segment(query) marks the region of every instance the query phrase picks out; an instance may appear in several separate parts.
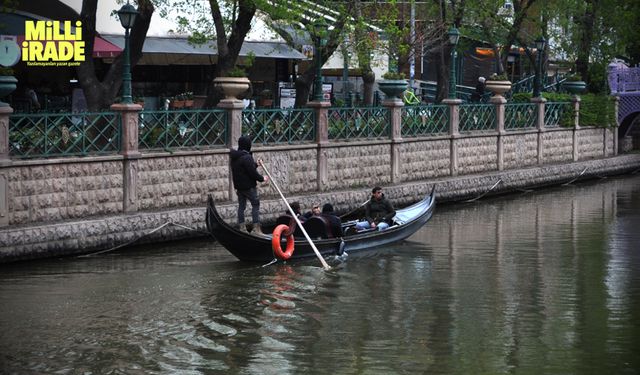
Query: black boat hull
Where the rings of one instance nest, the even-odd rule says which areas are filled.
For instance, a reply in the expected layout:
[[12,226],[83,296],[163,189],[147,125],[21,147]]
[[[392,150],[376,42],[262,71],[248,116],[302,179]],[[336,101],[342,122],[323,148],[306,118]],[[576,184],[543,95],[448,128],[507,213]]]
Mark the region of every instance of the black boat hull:
[[[343,251],[350,252],[366,250],[403,240],[410,236],[423,226],[431,217],[435,208],[435,188],[430,195],[419,202],[403,210],[412,216],[402,224],[393,226],[383,231],[371,231],[345,236],[341,238],[319,239],[313,241],[317,249],[323,256],[338,255]],[[234,226],[227,224],[217,212],[213,198],[209,195],[206,217],[207,229],[214,238],[237,258],[243,261],[268,262],[274,259],[271,238],[253,235],[239,230]],[[291,259],[302,259],[316,256],[313,249],[305,238],[296,238],[294,251]],[[283,236],[282,248],[286,247]]]

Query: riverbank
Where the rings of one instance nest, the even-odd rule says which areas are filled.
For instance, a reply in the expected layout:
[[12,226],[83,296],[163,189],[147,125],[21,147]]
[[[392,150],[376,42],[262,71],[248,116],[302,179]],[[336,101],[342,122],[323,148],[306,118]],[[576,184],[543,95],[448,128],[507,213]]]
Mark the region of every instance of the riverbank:
[[[0,230],[0,259],[2,263],[24,260],[108,251],[117,247],[133,244],[160,242],[207,235],[205,224],[205,201],[201,206],[176,209],[117,214],[84,220],[77,220],[37,225],[12,226]],[[598,178],[635,172],[640,170],[640,154],[628,154],[608,158],[501,171],[452,177],[446,177],[384,186],[387,195],[398,207],[418,200],[436,184],[438,202],[448,202],[475,199],[494,194],[501,194],[588,179]],[[291,201],[298,200],[307,206],[314,202],[332,202],[337,211],[344,212],[357,207],[369,197],[370,186],[354,189],[288,196]],[[272,220],[284,211],[283,203],[275,197],[261,201],[261,214],[264,221]],[[227,220],[234,222],[236,203],[228,201],[219,203],[218,209]]]

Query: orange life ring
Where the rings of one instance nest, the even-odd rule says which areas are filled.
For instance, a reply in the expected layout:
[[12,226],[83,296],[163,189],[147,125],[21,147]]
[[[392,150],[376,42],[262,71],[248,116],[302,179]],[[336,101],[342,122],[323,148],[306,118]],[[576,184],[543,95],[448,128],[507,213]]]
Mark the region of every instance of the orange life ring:
[[274,230],[272,236],[272,249],[276,257],[282,260],[286,260],[292,257],[294,251],[295,241],[293,233],[286,237],[287,241],[286,246],[286,251],[283,252],[281,245],[281,234],[289,229],[288,225],[283,224],[279,224]]

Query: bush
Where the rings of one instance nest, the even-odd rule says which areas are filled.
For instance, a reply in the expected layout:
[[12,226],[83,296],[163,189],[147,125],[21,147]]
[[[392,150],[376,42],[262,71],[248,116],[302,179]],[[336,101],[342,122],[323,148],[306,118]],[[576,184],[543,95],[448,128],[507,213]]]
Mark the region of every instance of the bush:
[[579,121],[581,126],[612,127],[616,125],[615,112],[615,102],[614,98],[608,95],[585,94],[581,96],[580,111],[580,117]]
[[500,74],[494,73],[489,76],[488,80],[495,81],[507,81],[509,80],[507,74],[505,73]]
[[406,78],[405,77],[404,73],[400,72],[395,72],[389,71],[385,73],[384,73],[382,77],[383,79],[390,80],[403,80]]

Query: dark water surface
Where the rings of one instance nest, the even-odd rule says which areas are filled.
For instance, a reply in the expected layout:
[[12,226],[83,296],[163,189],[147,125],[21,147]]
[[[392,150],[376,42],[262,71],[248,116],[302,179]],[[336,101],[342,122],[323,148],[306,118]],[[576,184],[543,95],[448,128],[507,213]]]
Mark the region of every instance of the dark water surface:
[[0,374],[468,374],[640,374],[640,175],[620,178],[462,204],[440,206],[429,223],[406,242],[384,249],[328,260],[334,269],[325,273],[317,260],[268,266],[240,263],[213,242],[183,242],[137,248],[88,258],[69,258],[0,266]]

